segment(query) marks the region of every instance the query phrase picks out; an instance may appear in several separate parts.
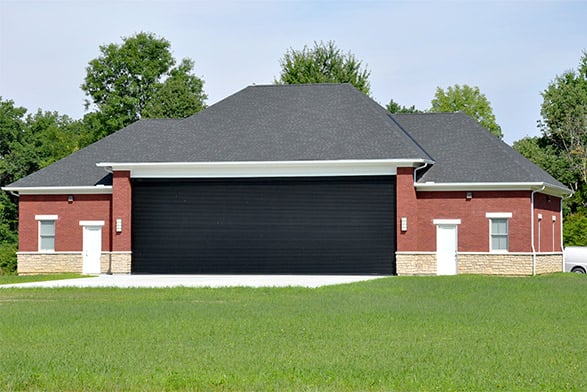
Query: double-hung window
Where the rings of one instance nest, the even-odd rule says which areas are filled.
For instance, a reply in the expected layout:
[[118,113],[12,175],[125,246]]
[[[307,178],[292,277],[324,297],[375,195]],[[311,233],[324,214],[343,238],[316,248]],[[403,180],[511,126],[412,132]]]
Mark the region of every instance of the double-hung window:
[[508,252],[509,248],[509,220],[512,216],[512,213],[487,213],[486,216],[489,220],[489,232],[490,252]]
[[37,215],[35,217],[38,222],[38,248],[39,252],[55,252],[55,224],[57,219],[57,215]]

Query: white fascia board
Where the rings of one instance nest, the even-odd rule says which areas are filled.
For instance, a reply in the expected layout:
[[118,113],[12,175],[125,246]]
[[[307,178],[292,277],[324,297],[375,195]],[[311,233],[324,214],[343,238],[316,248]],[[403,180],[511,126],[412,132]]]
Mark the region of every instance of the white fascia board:
[[231,162],[162,162],[122,163],[104,162],[96,165],[112,170],[129,170],[132,178],[212,178],[265,177],[334,176],[387,175],[397,175],[397,167],[414,167],[423,164],[425,160],[389,159],[374,159],[370,160],[319,160],[297,161],[253,161]]
[[521,190],[534,191],[539,190],[543,187],[542,193],[558,197],[562,197],[572,193],[570,190],[542,182],[525,182],[513,183],[497,182],[493,183],[489,182],[471,183],[439,183],[427,182],[425,183],[416,183],[415,186],[416,190],[421,191],[514,191]]
[[54,187],[2,187],[1,190],[12,192],[16,192],[22,195],[61,195],[92,194],[112,194],[112,186],[64,186],[62,187],[56,186]]

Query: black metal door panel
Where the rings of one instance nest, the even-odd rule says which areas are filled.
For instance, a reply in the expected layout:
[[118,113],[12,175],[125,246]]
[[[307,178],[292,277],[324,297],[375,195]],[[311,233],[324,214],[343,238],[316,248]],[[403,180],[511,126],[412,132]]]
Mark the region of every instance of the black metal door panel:
[[132,273],[166,274],[395,274],[395,176],[370,177],[338,177],[316,178],[173,180],[133,179],[133,208],[132,212],[133,248]]

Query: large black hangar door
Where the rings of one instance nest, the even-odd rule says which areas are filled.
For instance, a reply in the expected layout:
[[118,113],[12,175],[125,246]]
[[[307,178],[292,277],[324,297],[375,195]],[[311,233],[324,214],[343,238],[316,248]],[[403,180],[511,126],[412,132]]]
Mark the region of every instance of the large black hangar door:
[[134,179],[132,207],[132,272],[154,274],[394,274],[396,242],[395,233],[395,213],[396,189],[394,176],[362,176],[355,177],[270,178],[240,179]]

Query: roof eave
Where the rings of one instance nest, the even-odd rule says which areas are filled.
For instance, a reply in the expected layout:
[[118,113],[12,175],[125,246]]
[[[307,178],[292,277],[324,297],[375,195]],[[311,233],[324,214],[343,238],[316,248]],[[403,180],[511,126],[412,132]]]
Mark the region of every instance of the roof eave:
[[272,161],[185,162],[101,162],[96,165],[112,171],[131,171],[131,176],[136,178],[160,177],[164,178],[195,177],[260,177],[314,176],[373,175],[395,175],[397,167],[417,167],[433,162],[426,159],[360,159],[326,160]]
[[539,191],[545,194],[558,197],[565,197],[571,195],[572,191],[567,188],[544,182],[487,182],[465,183],[439,183],[428,182],[424,183],[416,183],[415,187],[417,191],[518,191],[522,190],[529,191]]
[[102,185],[98,185],[96,186],[50,186],[28,187],[11,187],[9,186],[0,188],[3,190],[21,195],[66,195],[73,194],[112,194],[112,186]]

